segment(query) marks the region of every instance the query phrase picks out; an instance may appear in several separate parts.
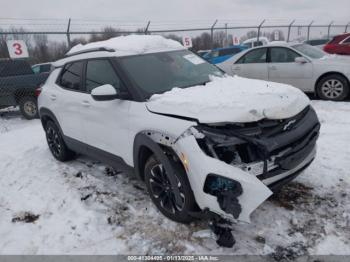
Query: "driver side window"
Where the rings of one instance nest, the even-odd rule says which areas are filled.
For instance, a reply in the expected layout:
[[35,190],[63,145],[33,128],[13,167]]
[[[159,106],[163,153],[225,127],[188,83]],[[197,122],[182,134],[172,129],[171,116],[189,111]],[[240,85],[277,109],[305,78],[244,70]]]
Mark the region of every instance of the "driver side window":
[[287,48],[283,47],[273,47],[271,48],[270,49],[270,57],[271,63],[291,63],[295,62],[295,58],[298,57],[300,57],[300,55],[293,51]]
[[89,60],[87,63],[85,84],[87,93],[91,93],[92,90],[97,87],[102,85],[109,84],[116,88],[116,89],[120,89],[121,87],[121,82],[110,62],[107,60],[101,59],[97,59],[99,60]]

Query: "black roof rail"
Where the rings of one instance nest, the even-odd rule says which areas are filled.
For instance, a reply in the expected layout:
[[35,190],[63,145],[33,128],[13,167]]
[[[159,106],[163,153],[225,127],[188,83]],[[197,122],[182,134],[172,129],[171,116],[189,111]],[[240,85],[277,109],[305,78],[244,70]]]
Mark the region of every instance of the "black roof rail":
[[111,48],[101,47],[97,47],[99,48],[92,48],[80,51],[75,52],[68,54],[65,55],[65,57],[68,57],[81,54],[87,53],[100,51],[115,52],[115,50]]

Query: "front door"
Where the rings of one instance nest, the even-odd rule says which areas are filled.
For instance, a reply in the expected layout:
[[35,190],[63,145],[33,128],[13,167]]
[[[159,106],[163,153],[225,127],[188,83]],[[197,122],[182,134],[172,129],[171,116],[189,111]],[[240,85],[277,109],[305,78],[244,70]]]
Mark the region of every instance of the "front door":
[[310,85],[313,73],[313,67],[311,62],[301,63],[295,62],[295,58],[302,56],[291,49],[284,47],[270,47],[269,63],[268,64],[268,80],[274,82],[283,83],[291,85],[300,89],[304,91],[310,91]]
[[93,89],[104,84],[109,84],[119,90],[123,89],[124,87],[109,59],[94,59],[92,60],[88,60],[86,65],[85,82],[86,93],[82,103],[84,104],[84,108],[82,116],[82,120],[85,136],[83,142],[91,146],[118,156],[126,155],[123,153],[127,147],[129,124],[129,113],[130,101],[118,99],[107,101],[95,101],[90,94]]

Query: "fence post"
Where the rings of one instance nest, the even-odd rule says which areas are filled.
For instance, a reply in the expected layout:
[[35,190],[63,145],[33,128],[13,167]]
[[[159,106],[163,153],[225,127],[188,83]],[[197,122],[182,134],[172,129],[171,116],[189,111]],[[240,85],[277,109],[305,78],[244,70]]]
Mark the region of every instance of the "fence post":
[[147,35],[148,33],[148,31],[151,21],[148,21],[148,22],[145,29],[144,34]]
[[259,24],[258,28],[257,41],[258,43],[260,35],[260,31],[262,26],[265,21],[265,19]]
[[70,30],[71,18],[69,18],[67,28],[66,35],[67,37],[68,49],[72,48],[71,47],[71,43],[70,34]]
[[290,34],[291,28],[295,21],[294,19],[289,25],[288,28],[287,42],[289,42],[290,38]]
[[219,20],[215,20],[215,21],[211,27],[210,31],[211,29],[211,50],[215,49],[214,48],[214,43],[213,34],[214,28],[218,21]]
[[332,25],[334,21],[331,21],[331,22],[328,26],[327,38],[329,39],[330,37],[330,30]]
[[346,24],[345,29],[345,33],[347,33],[348,26],[350,25],[350,22]]
[[311,25],[312,25],[314,21],[310,21],[312,22],[308,25],[307,32],[307,41],[309,41],[310,37],[310,31]]

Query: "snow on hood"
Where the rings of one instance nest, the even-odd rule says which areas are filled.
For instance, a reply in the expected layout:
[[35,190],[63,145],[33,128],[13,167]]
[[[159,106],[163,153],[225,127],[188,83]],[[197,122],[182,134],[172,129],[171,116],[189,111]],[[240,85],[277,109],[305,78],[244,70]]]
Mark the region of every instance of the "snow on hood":
[[298,89],[288,85],[258,80],[254,80],[235,76],[227,76],[223,77],[212,77],[212,81],[205,85],[195,86],[183,89],[179,88],[174,88],[170,91],[160,94],[153,95],[146,104],[148,109],[152,112],[181,116],[197,119],[200,123],[251,122],[260,120],[264,118],[273,119],[282,119],[291,117],[302,111],[310,102],[308,98],[303,92]]
[[172,50],[185,49],[179,42],[169,39],[163,37],[158,35],[129,35],[127,36],[122,36],[116,37],[103,41],[94,42],[83,45],[79,44],[70,49],[70,51],[66,54],[68,55],[87,50],[95,48],[101,48],[114,49],[118,55],[129,55],[163,51]]

